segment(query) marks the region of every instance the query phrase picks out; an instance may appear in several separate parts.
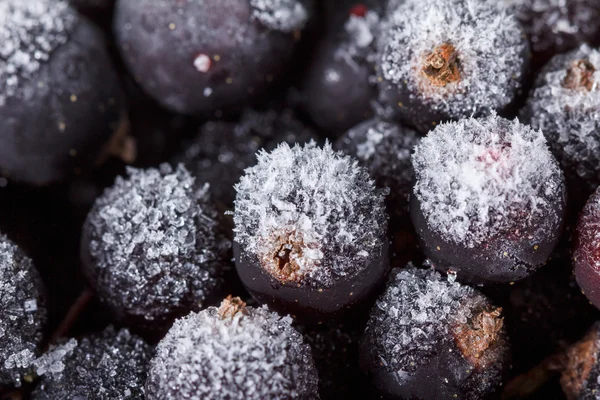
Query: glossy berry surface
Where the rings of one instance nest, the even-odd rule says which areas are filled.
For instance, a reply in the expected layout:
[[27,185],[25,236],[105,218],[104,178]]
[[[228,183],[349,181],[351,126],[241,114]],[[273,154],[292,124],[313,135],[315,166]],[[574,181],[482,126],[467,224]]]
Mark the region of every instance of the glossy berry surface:
[[446,279],[433,270],[422,270],[410,266],[406,269],[394,269],[385,290],[373,308],[361,344],[361,365],[384,397],[392,399],[439,399],[444,398],[481,399],[498,389],[501,384],[504,371],[508,366],[509,346],[501,314],[501,309],[493,306],[486,297],[470,287]]
[[166,398],[213,399],[289,399],[310,400],[318,398],[317,389],[318,378],[308,345],[303,343],[302,335],[291,326],[291,319],[269,311],[265,305],[258,308],[248,307],[238,298],[228,298],[222,303],[220,308],[210,307],[198,313],[192,313],[176,322],[157,347],[155,356],[152,361],[146,385],[146,399],[151,400],[161,400]]
[[120,0],[116,4],[114,30],[118,47],[129,70],[138,83],[158,102],[170,110],[186,114],[209,114],[219,109],[243,105],[262,92],[282,73],[293,52],[297,33],[301,31],[309,19],[310,9],[307,3],[300,0],[212,0],[180,2],[147,0],[133,2],[126,0]]
[[45,290],[41,279],[30,258],[25,255],[20,248],[4,235],[0,235],[0,316],[0,380],[0,386],[20,386],[22,382],[22,377],[28,370],[32,362],[39,354],[43,331],[47,316]]
[[68,346],[59,363],[61,367],[57,368],[58,362],[53,366],[60,371],[47,370],[30,398],[34,400],[79,399],[95,400],[116,399],[138,399],[143,398],[144,386],[149,364],[154,350],[140,338],[132,334],[126,329],[117,330],[111,326],[107,328],[102,332],[85,336],[76,342],[72,340],[73,346]]
[[441,271],[452,269],[458,272],[458,278],[483,283],[507,283],[523,278],[545,263],[560,238],[566,207],[564,178],[556,160],[548,148],[543,134],[517,121],[510,121],[494,115],[483,119],[468,119],[440,125],[418,144],[412,159],[416,176],[416,183],[411,201],[411,216],[419,237],[421,248]]
[[98,198],[88,216],[83,228],[81,253],[85,272],[91,285],[96,291],[100,300],[107,304],[121,321],[127,324],[140,327],[145,330],[165,330],[176,317],[187,314],[192,309],[197,310],[215,300],[221,289],[224,276],[229,267],[231,244],[224,232],[219,215],[211,202],[207,187],[196,188],[194,178],[181,165],[175,169],[164,163],[157,169],[141,170],[130,168],[126,178],[118,177],[114,185]]
[[107,156],[109,139],[118,131],[122,115],[122,100],[118,81],[107,52],[104,38],[100,31],[66,4],[52,0],[34,0],[30,1],[8,0],[0,3],[0,35],[3,45],[0,55],[0,139],[0,174],[12,180],[35,185],[44,185],[63,180],[102,161]]
[[175,163],[183,163],[199,182],[208,182],[211,186],[211,191],[215,200],[221,204],[230,207],[235,199],[235,191],[234,186],[243,174],[245,169],[256,164],[257,160],[256,154],[259,149],[273,150],[279,143],[285,142],[291,145],[297,143],[304,144],[316,138],[316,134],[296,117],[290,109],[279,112],[274,110],[260,111],[247,109],[237,122],[211,121],[204,124],[200,127],[198,134],[175,159]]
[[460,0],[443,0],[432,2],[407,1],[389,13],[385,33],[380,36],[379,72],[381,111],[385,116],[397,118],[414,127],[422,133],[426,133],[441,121],[488,115],[494,110],[501,111],[509,107],[520,90],[528,64],[529,50],[527,41],[514,16],[493,0],[475,2]]
[[574,236],[573,253],[573,268],[578,283],[586,297],[598,308],[600,308],[600,242],[598,239],[600,232],[600,195],[597,189],[590,198],[581,212]]
[[260,152],[257,165],[247,170],[236,187],[237,193],[234,214],[234,254],[238,273],[245,286],[258,301],[264,302],[283,314],[290,314],[313,324],[331,316],[338,316],[359,305],[374,292],[389,266],[386,232],[387,226],[384,203],[384,191],[376,188],[366,169],[359,167],[353,159],[333,150],[329,144],[320,149],[313,141],[303,147],[282,144],[270,153]]
[[548,140],[549,145],[556,156],[573,186],[587,186],[587,193],[593,191],[600,182],[600,89],[596,72],[600,67],[600,52],[586,45],[568,53],[555,56],[542,70],[536,81],[536,85],[523,112],[523,119],[535,129],[541,129]]

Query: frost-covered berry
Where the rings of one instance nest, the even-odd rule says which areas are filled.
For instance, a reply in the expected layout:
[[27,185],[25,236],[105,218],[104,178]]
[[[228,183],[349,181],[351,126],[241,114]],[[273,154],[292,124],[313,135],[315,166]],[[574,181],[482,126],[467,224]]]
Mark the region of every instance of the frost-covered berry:
[[542,70],[531,95],[523,112],[524,120],[535,129],[541,129],[569,178],[585,182],[592,190],[600,184],[600,79],[596,71],[600,70],[600,52],[583,44],[580,48],[568,53],[555,56]]
[[600,322],[596,322],[582,339],[570,347],[567,351],[567,359],[561,377],[560,382],[564,393],[569,400],[596,400],[600,391]]
[[153,352],[151,347],[140,338],[132,334],[126,329],[117,330],[112,327],[108,327],[103,332],[86,336],[79,340],[75,348],[71,348],[60,362],[60,371],[51,370],[45,373],[31,397],[34,400],[76,399],[97,400],[142,399],[144,395],[144,386],[151,357]]
[[205,399],[241,399],[254,400],[287,399],[310,400],[319,398],[317,393],[318,379],[309,346],[303,343],[302,335],[291,326],[291,319],[269,311],[265,306],[258,308],[247,307],[240,299],[229,296],[219,308],[211,307],[198,313],[193,313],[177,321],[158,345],[151,364],[146,386],[146,396],[147,400],[180,399],[200,400]]
[[416,180],[414,195],[411,199],[411,216],[420,239],[422,249],[440,270],[454,269],[460,278],[480,282],[510,282],[523,278],[545,263],[560,237],[565,211],[565,188],[563,175],[541,132],[515,121],[510,121],[494,115],[481,119],[467,119],[440,125],[417,145],[413,158]]
[[304,81],[305,108],[312,119],[322,130],[333,134],[341,134],[372,115],[372,103],[376,98],[375,69],[376,43],[383,15],[382,1],[374,0],[359,2],[352,0],[345,0],[341,2],[331,2],[331,6],[335,11],[327,20],[328,30],[312,58],[311,63]]
[[441,121],[467,117],[488,115],[493,111],[501,111],[510,106],[522,86],[522,81],[528,65],[529,51],[527,40],[515,17],[494,0],[441,0],[437,1],[408,1],[389,14],[385,35],[381,35],[379,66],[382,112],[400,119],[425,133]]
[[120,0],[116,3],[114,30],[118,47],[129,70],[143,88],[157,101],[170,110],[187,114],[207,114],[215,110],[243,105],[266,90],[273,81],[281,75],[293,53],[296,41],[310,16],[310,0],[213,0],[191,1],[151,0],[130,1]]
[[290,109],[279,112],[272,110],[261,112],[248,109],[243,114],[238,122],[211,121],[202,125],[197,136],[193,139],[192,143],[186,145],[184,151],[175,157],[175,162],[180,162],[185,165],[198,181],[210,183],[213,197],[216,201],[226,206],[231,206],[235,198],[235,191],[234,186],[242,175],[244,170],[257,163],[256,152],[260,149],[272,150],[281,142],[285,142],[291,145],[298,143],[304,144],[312,139],[316,138],[316,134],[299,120]]
[[257,166],[247,169],[236,187],[237,193],[234,215],[234,252],[238,274],[250,292],[259,302],[268,304],[284,314],[289,314],[314,323],[322,318],[340,314],[358,305],[370,296],[388,268],[388,244],[386,238],[387,218],[384,205],[384,190],[377,189],[367,170],[351,158],[333,150],[328,143],[322,149],[312,142],[303,147],[298,145],[291,147],[284,143],[271,152],[259,152]]
[[111,137],[117,134],[122,114],[122,102],[118,79],[110,60],[103,35],[92,23],[81,17],[64,2],[53,0],[3,0],[0,4],[0,143],[0,174],[10,179],[36,185],[43,185],[62,180],[101,161],[109,153],[108,142]]
[[31,260],[12,242],[5,236],[0,234],[0,387],[14,385],[18,387],[21,383],[21,377],[28,369],[38,353],[47,316],[45,291],[40,277]]
[[141,170],[129,168],[127,178],[118,177],[112,187],[107,189],[96,201],[84,224],[81,250],[84,269],[89,281],[101,300],[111,308],[117,317],[127,324],[149,330],[164,330],[176,318],[193,310],[198,310],[214,299],[221,289],[224,274],[229,268],[231,242],[225,235],[218,212],[211,202],[208,185],[197,189],[194,179],[184,167],[171,168],[167,163],[156,169]]
[[597,41],[600,28],[597,22],[600,17],[600,2],[585,0],[501,0],[505,5],[512,8],[530,40],[536,64],[542,63],[554,55],[574,48],[585,42]]
[[361,344],[361,364],[381,393],[392,399],[482,399],[501,386],[503,373],[508,368],[509,346],[500,309],[493,306],[486,297],[470,287],[442,278],[440,274],[432,270],[423,270],[410,267],[406,269],[393,269],[386,289],[373,308]]

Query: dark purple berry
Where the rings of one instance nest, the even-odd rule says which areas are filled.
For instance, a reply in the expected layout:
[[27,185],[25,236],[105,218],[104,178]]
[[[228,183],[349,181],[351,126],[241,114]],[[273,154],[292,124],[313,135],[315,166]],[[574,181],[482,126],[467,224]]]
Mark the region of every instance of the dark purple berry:
[[555,56],[542,70],[537,80],[536,85],[523,111],[524,121],[536,129],[542,130],[551,148],[565,171],[567,178],[576,186],[588,186],[587,193],[596,188],[600,182],[600,92],[596,72],[600,67],[600,52],[585,45],[568,53]]
[[309,400],[318,399],[318,379],[311,355],[309,346],[303,343],[302,335],[291,325],[292,320],[270,311],[265,306],[258,308],[248,307],[239,299],[230,296],[221,303],[221,308],[212,307],[176,321],[165,337],[157,346],[156,355],[152,361],[146,387],[146,399],[159,400],[170,398],[201,399],[245,399],[252,400],[275,399],[288,399]]
[[73,340],[62,347],[60,354],[49,354],[38,361],[38,373],[43,372],[43,377],[30,397],[35,400],[80,399],[94,400],[115,399],[142,399],[144,395],[144,386],[151,357],[153,352],[151,347],[140,338],[132,334],[126,329],[117,330],[113,327],[109,327],[102,332],[86,336],[77,342]]
[[36,185],[43,185],[59,181],[103,161],[111,150],[108,144],[110,138],[120,133],[123,107],[119,82],[108,55],[102,33],[88,21],[80,16],[65,3],[53,0],[7,0],[0,3],[0,37],[3,44],[0,53],[0,162],[0,174],[10,179]]
[[593,400],[597,399],[600,388],[600,323],[596,322],[589,330],[583,338],[568,349],[566,364],[561,376],[560,382],[567,399],[572,400]]
[[47,316],[45,291],[41,279],[30,258],[25,255],[19,248],[4,235],[0,235],[0,387],[21,386],[23,374],[27,373],[31,364],[39,352]]
[[481,119],[467,119],[440,125],[417,145],[413,158],[416,177],[416,183],[411,201],[411,215],[424,253],[441,271],[456,270],[459,278],[482,283],[499,283],[516,281],[530,274],[545,263],[560,238],[566,208],[564,179],[557,162],[549,150],[542,132],[532,130],[529,126],[492,115]]
[[445,278],[433,270],[421,270],[409,265],[409,269],[394,269],[385,291],[374,306],[361,343],[361,364],[381,393],[391,399],[481,399],[498,389],[502,382],[503,375],[508,366],[508,360],[510,352],[500,308],[494,307],[487,298],[474,289]]
[[514,16],[493,0],[487,0],[474,2],[461,0],[421,1],[410,0],[390,12],[380,42],[379,68],[382,110],[385,116],[398,118],[425,134],[441,121],[458,119],[471,116],[485,116],[496,110],[501,111],[509,107],[520,90],[527,67],[529,50],[527,40]]
[[387,218],[384,205],[384,191],[376,188],[366,169],[360,166],[351,158],[333,150],[328,143],[323,149],[312,142],[302,147],[282,144],[270,153],[260,151],[257,165],[247,170],[236,187],[237,193],[234,215],[234,252],[238,274],[246,287],[257,301],[267,304],[283,314],[290,314],[306,322],[312,323],[343,314],[363,303],[372,295],[388,268],[388,243],[386,238]]
[[113,6],[116,0],[68,0],[69,4],[70,4],[76,9],[84,14],[92,16],[96,13],[100,13],[109,11]]
[[575,231],[573,251],[573,268],[578,283],[586,297],[598,308],[600,308],[600,198],[600,189],[597,189],[589,199],[582,211]]
[[221,295],[224,275],[229,268],[231,242],[225,235],[219,214],[211,202],[208,187],[197,188],[193,177],[181,166],[175,169],[164,163],[159,169],[141,170],[130,168],[126,178],[118,177],[112,187],[107,189],[96,201],[86,220],[83,230],[81,249],[84,271],[100,300],[106,304],[123,323],[147,330],[163,331],[167,329],[175,318],[186,314],[191,310],[199,310]]
[[[376,41],[382,17],[382,8],[380,2],[371,1],[364,4],[346,0],[342,5],[336,4],[336,14],[328,18],[328,29],[325,37],[317,49],[304,82],[305,109],[319,128],[331,134],[341,134],[372,115],[372,103],[376,98],[375,70],[374,65],[376,49]],[[338,22],[341,13],[344,18]]]
[[272,110],[263,112],[247,109],[243,114],[238,122],[212,121],[202,125],[198,134],[175,159],[176,163],[180,162],[184,164],[199,182],[206,182],[210,184],[213,197],[216,201],[226,206],[231,206],[235,198],[235,191],[234,186],[239,180],[245,169],[256,164],[257,160],[256,155],[257,151],[261,149],[273,150],[279,142],[285,142],[291,145],[298,143],[304,144],[316,137],[315,133],[296,118],[290,109],[279,112]]
[[141,86],[157,101],[168,109],[185,114],[206,114],[221,109],[243,105],[262,92],[282,74],[292,54],[297,40],[310,15],[308,0],[223,0],[189,1],[143,0],[139,1],[119,0],[116,5],[114,29],[118,47],[131,73]]

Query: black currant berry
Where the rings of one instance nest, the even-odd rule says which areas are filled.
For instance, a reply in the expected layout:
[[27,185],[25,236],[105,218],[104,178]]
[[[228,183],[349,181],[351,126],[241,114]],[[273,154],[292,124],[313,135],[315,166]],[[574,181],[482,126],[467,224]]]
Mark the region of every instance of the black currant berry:
[[39,347],[42,341],[43,331],[47,316],[45,291],[40,277],[31,260],[12,242],[5,235],[0,235],[0,387],[13,386],[20,386],[23,374],[27,372],[33,361],[39,353]]
[[150,400],[175,399],[246,399],[251,400],[288,399],[309,400],[318,399],[318,379],[309,346],[303,343],[302,335],[291,325],[292,320],[270,311],[264,306],[259,308],[247,307],[240,299],[229,296],[219,308],[211,307],[198,313],[193,313],[177,321],[157,347],[156,355],[152,361],[146,385],[146,398]]
[[600,309],[600,204],[600,189],[599,187],[589,199],[582,211],[574,234],[573,255],[573,269],[578,283],[584,294],[596,307]]
[[207,114],[219,109],[243,105],[262,92],[282,74],[291,56],[300,32],[308,21],[310,14],[308,0],[228,0],[186,1],[146,0],[134,1],[120,0],[116,5],[114,28],[117,44],[130,71],[139,84],[158,102],[172,111],[188,114]]
[[460,279],[481,283],[499,283],[516,281],[525,277],[545,263],[560,238],[566,208],[564,179],[557,162],[549,150],[542,132],[533,130],[529,126],[492,115],[481,119],[467,119],[440,125],[417,145],[413,158],[416,177],[416,183],[411,201],[411,215],[425,255],[432,260],[437,268],[443,271],[456,270]]
[[117,330],[113,327],[109,327],[102,332],[83,337],[74,347],[67,345],[60,355],[62,359],[56,359],[57,355],[49,358],[42,379],[30,397],[34,400],[82,399],[91,400],[124,399],[142,399],[144,394],[144,386],[151,357],[153,352],[151,347],[140,338],[132,334],[126,329]]
[[388,269],[388,243],[386,238],[387,218],[384,205],[384,191],[376,188],[367,171],[351,158],[333,150],[328,143],[322,149],[312,142],[302,147],[282,144],[270,153],[259,152],[257,166],[247,169],[236,187],[237,193],[234,215],[234,252],[238,274],[246,287],[257,301],[267,304],[283,314],[290,314],[306,322],[319,322],[326,318],[338,316],[359,305],[372,295]]
[[[326,22],[330,25],[325,37],[317,49],[304,82],[305,109],[319,128],[331,134],[341,134],[372,115],[372,103],[376,98],[376,91],[374,63],[376,56],[376,38],[378,34],[383,13],[381,2],[372,0],[364,3],[345,0],[342,5],[337,3],[334,15]],[[339,22],[339,14],[343,14],[344,18]]]
[[220,292],[224,275],[229,268],[231,243],[224,233],[219,214],[212,205],[207,186],[197,189],[194,180],[184,167],[172,168],[166,163],[158,169],[141,170],[129,168],[127,178],[117,178],[114,185],[98,198],[84,225],[81,246],[81,251],[84,269],[89,281],[101,300],[109,306],[118,318],[126,324],[148,330],[166,330],[175,318],[186,314],[191,310],[198,310],[210,303]]
[[508,363],[510,351],[500,309],[493,306],[486,297],[470,287],[446,279],[433,270],[421,270],[409,265],[409,269],[394,269],[385,291],[374,306],[361,343],[361,364],[381,393],[389,399],[481,399],[500,387]]
[[52,0],[5,0],[0,3],[0,40],[2,44],[0,52],[0,174],[10,179],[36,185],[43,185],[59,181],[103,161],[124,133],[122,96],[117,76],[109,58],[102,33],[88,21],[81,17],[64,2]]
[[557,55],[542,69],[532,93],[523,112],[524,121],[536,129],[541,129],[547,139],[552,150],[564,169],[567,177],[576,186],[582,186],[579,182],[583,181],[583,185],[588,187],[587,194],[600,184],[600,87],[596,72],[600,67],[600,52],[585,45],[581,47],[566,54]]
[[176,163],[182,162],[198,181],[210,183],[214,200],[228,207],[232,205],[235,198],[235,191],[234,186],[239,180],[245,169],[257,163],[256,152],[260,149],[272,150],[281,142],[285,142],[291,145],[298,143],[304,144],[312,139],[316,138],[316,134],[295,117],[290,109],[279,112],[272,110],[261,112],[248,109],[243,113],[239,122],[211,121],[202,125],[198,134],[175,159]]
[[459,119],[464,117],[489,115],[493,110],[502,111],[509,107],[522,87],[522,82],[528,66],[529,50],[527,40],[515,17],[494,0],[473,1],[461,0],[442,0],[438,1],[408,1],[389,13],[385,31],[381,36],[379,62],[380,98],[385,116],[398,118],[425,134],[441,121]]
[[600,391],[600,323],[596,322],[582,339],[569,348],[567,352],[567,361],[561,377],[560,382],[567,399],[572,400],[596,400]]

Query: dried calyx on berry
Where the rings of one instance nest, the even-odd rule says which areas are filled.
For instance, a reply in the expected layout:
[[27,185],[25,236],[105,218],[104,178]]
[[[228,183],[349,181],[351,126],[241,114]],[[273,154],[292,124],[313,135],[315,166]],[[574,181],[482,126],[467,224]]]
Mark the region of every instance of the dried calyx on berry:
[[387,221],[384,204],[385,191],[376,188],[367,171],[351,158],[334,151],[328,143],[322,149],[312,142],[303,147],[298,145],[293,147],[283,144],[270,153],[259,152],[257,166],[248,169],[236,187],[237,193],[234,215],[234,251],[238,273],[243,282],[257,300],[267,303],[283,313],[288,313],[313,322],[327,315],[341,314],[346,309],[358,305],[371,295],[374,289],[381,280],[389,264],[386,235]]
[[556,160],[551,153],[541,132],[515,121],[510,121],[494,115],[480,119],[467,119],[440,125],[417,145],[412,159],[416,174],[415,195],[411,197],[411,215],[424,252],[441,271],[452,269],[458,272],[459,279],[483,283],[506,283],[523,278],[545,263],[560,238],[566,208],[564,178]]
[[564,392],[569,400],[584,400],[597,398],[598,387],[600,380],[600,323],[596,322],[582,339],[570,347],[567,351],[566,364],[561,376],[560,382]]
[[256,400],[280,398],[285,399],[314,400],[317,396],[318,379],[311,355],[309,346],[303,343],[302,335],[291,325],[292,320],[288,317],[282,317],[263,306],[259,308],[247,307],[241,299],[228,296],[219,308],[210,307],[198,313],[192,313],[177,321],[157,346],[156,355],[152,361],[145,389],[146,399],[151,400],[174,398],[249,399]]
[[512,14],[494,0],[486,0],[477,2],[462,0],[443,0],[439,1],[408,1],[390,9],[385,25],[384,34],[380,35],[379,71],[381,112],[388,117],[396,117],[425,134],[441,121],[467,117],[488,115],[493,111],[502,111],[510,107],[522,86],[529,59],[529,47],[521,28]]
[[446,398],[480,399],[497,390],[502,382],[503,375],[508,367],[509,347],[500,308],[494,307],[485,296],[471,288],[445,278],[433,270],[416,269],[410,265],[407,269],[393,269],[387,287],[372,310],[360,347],[362,366],[380,392],[391,398],[431,399]]

